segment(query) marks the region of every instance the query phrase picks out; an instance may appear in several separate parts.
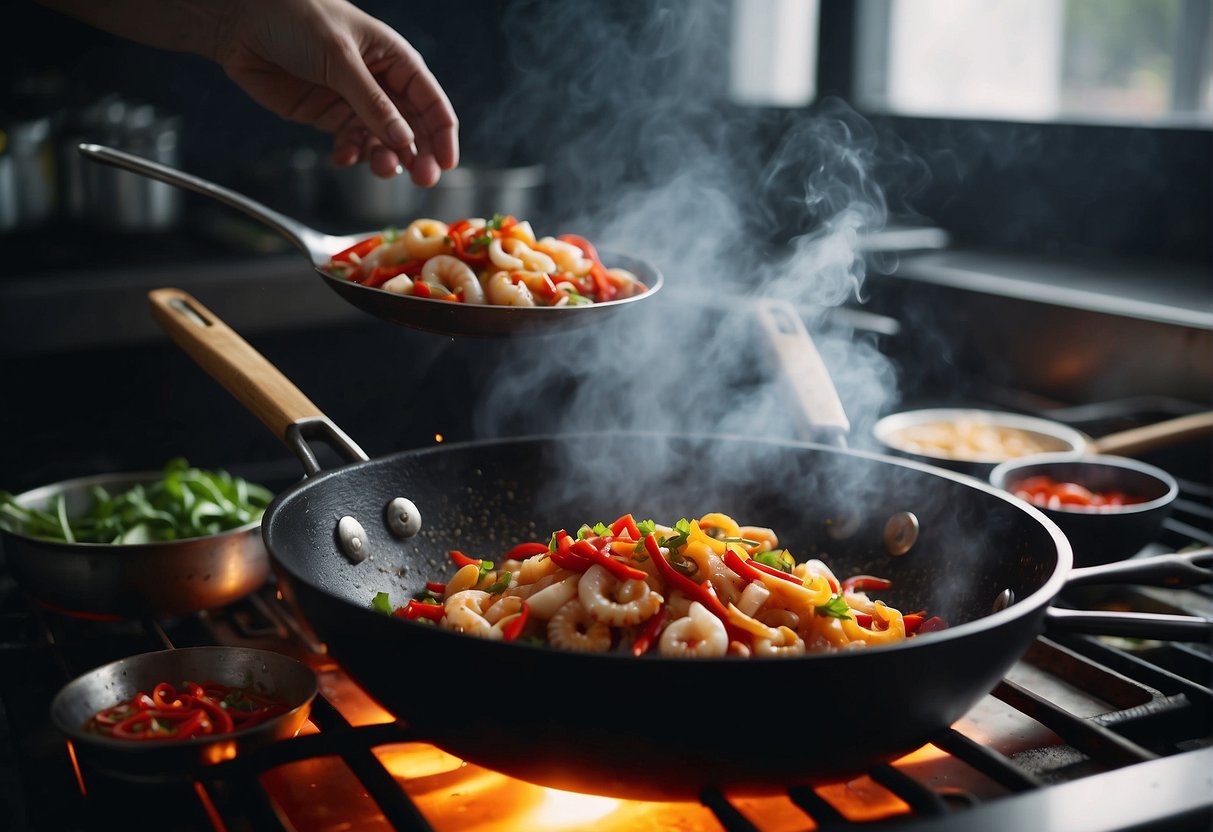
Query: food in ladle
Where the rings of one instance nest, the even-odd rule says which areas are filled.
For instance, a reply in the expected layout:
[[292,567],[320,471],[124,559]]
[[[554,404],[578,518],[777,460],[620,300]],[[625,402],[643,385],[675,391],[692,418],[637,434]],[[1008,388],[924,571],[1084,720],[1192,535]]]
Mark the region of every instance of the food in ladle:
[[332,257],[324,270],[331,275],[367,286],[410,296],[465,303],[523,307],[556,307],[586,305],[631,297],[647,291],[647,287],[629,270],[603,265],[593,244],[578,235],[537,237],[529,222],[498,214],[489,219],[467,217],[451,224],[425,218],[415,220],[402,231],[388,230],[362,240]]
[[84,728],[110,738],[125,740],[176,740],[224,734],[252,727],[286,712],[288,708],[284,702],[250,688],[232,687],[212,681],[200,683],[185,681],[179,689],[170,683],[162,682],[154,686],[150,694],[141,691],[131,698],[100,711],[87,721]]
[[1076,482],[1057,480],[1048,475],[1036,475],[1014,483],[1010,490],[1017,497],[1037,506],[1055,510],[1067,510],[1105,512],[1115,511],[1121,507],[1146,502],[1145,498],[1130,495],[1120,490],[1095,490]]
[[491,561],[450,552],[457,571],[447,582],[433,582],[402,606],[394,605],[386,592],[376,594],[372,609],[493,640],[527,640],[569,650],[592,652],[626,650],[637,656],[651,653],[674,657],[787,656],[888,644],[947,626],[940,618],[902,612],[867,594],[890,588],[890,581],[861,574],[839,581],[824,562],[815,558],[797,563],[770,528],[739,525],[733,518],[719,512],[665,526],[623,515],[613,523],[582,527],[573,535],[557,530],[547,542],[524,542],[505,552],[500,569]]

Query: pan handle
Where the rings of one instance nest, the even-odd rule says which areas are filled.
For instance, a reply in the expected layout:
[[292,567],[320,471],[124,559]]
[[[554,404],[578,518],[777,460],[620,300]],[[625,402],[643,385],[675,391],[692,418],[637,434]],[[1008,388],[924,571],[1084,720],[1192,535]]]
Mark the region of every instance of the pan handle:
[[1213,562],[1213,547],[1203,547],[1189,552],[1154,556],[1074,569],[1069,574],[1066,581],[1066,587],[1127,583],[1144,584],[1166,588],[1191,587],[1206,583],[1213,582],[1213,569],[1208,568]]
[[1213,620],[1195,616],[1190,616],[1124,612],[1120,613],[1068,609],[1051,607],[1046,610],[1045,621],[1048,630],[1082,634],[1124,636],[1122,637],[1213,643]]
[[1205,411],[1178,417],[1154,424],[1131,429],[1092,440],[1088,449],[1089,453],[1095,454],[1128,456],[1202,437],[1213,433],[1213,411]]
[[183,350],[300,457],[309,476],[317,473],[321,466],[305,440],[315,438],[324,439],[346,455],[352,461],[366,461],[370,458],[284,375],[238,334],[189,294],[179,289],[162,288],[150,291],[148,296],[154,318]]
[[816,439],[837,447],[845,447],[850,424],[832,379],[795,306],[786,300],[770,298],[754,301],[754,311],[771,347],[783,378],[794,394],[800,419],[799,430],[803,439]]

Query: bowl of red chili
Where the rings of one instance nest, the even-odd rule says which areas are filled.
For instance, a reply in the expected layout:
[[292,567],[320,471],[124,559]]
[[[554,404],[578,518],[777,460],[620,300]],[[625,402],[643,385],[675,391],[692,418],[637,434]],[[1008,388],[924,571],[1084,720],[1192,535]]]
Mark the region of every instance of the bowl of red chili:
[[274,742],[296,736],[306,720],[317,691],[316,675],[308,666],[280,653],[257,649],[217,646],[173,649],[140,654],[106,664],[77,677],[58,692],[50,706],[51,719],[70,742],[84,775],[95,773],[126,780],[160,781],[195,776],[202,767],[225,762]]
[[1123,559],[1134,555],[1157,536],[1178,494],[1178,484],[1172,476],[1160,468],[1131,458],[1107,455],[1076,455],[1071,452],[1027,456],[1004,462],[990,471],[990,482],[1038,508],[1058,525],[1071,543],[1076,566],[1086,566]]

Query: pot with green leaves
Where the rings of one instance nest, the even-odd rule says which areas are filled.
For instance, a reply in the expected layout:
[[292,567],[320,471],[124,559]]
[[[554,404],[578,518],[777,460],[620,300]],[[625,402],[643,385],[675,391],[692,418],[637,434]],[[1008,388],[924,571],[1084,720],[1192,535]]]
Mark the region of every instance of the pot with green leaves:
[[0,545],[9,571],[31,597],[49,609],[79,615],[113,617],[172,616],[225,605],[259,588],[269,576],[269,562],[260,533],[261,516],[273,495],[266,488],[223,471],[190,467],[184,459],[169,461],[162,470],[97,475],[53,483],[14,496],[0,492]]

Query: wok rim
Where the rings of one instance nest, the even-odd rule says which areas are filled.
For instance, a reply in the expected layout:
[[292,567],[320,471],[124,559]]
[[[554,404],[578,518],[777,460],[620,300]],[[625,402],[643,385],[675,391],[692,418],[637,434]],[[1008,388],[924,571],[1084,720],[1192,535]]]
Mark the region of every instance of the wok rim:
[[[67,552],[87,552],[98,554],[109,552],[134,552],[197,546],[257,531],[264,521],[264,511],[261,519],[214,534],[164,541],[151,541],[143,543],[116,543],[72,542],[38,537],[6,529],[0,529],[0,533],[14,537],[34,545]],[[148,470],[88,475],[54,482],[38,486],[13,496],[14,501],[23,506],[29,501],[53,496],[71,489],[100,485],[128,483],[133,484],[152,482],[162,478],[164,472]]]
[[[1003,609],[957,625],[887,645],[868,646],[862,650],[842,650],[806,653],[794,656],[746,657],[729,656],[692,659],[647,655],[641,659],[620,651],[586,654],[558,650],[559,654],[597,661],[638,661],[659,666],[678,666],[690,661],[700,664],[738,667],[738,662],[797,662],[853,659],[879,652],[911,650],[950,640],[966,638],[1004,627],[1022,618],[1040,613],[1053,602],[1067,581],[1074,564],[1072,547],[1057,523],[1035,507],[978,478],[918,461],[869,451],[835,447],[816,442],[767,439],[735,434],[668,433],[655,431],[600,431],[592,432],[524,436],[470,440],[396,452],[386,456],[327,469],[295,483],[278,494],[265,511],[262,534],[271,559],[294,580],[350,610],[372,615],[383,615],[343,597],[306,578],[276,555],[273,539],[275,517],[282,505],[309,491],[366,466],[394,464],[405,458],[420,458],[457,451],[477,452],[486,448],[543,442],[644,437],[676,441],[734,441],[854,456],[938,476],[999,499],[1043,528],[1055,545],[1056,558],[1052,573],[1038,589]],[[387,615],[397,626],[422,628],[432,636],[455,639],[451,644],[465,643],[469,636],[424,623]],[[551,646],[483,640],[487,649],[552,651]]]
[[[210,744],[239,740],[262,735],[272,735],[277,727],[297,714],[301,709],[309,708],[319,692],[319,681],[315,672],[304,663],[279,652],[257,648],[221,645],[200,645],[143,652],[124,657],[87,670],[63,685],[51,700],[48,710],[55,727],[73,742],[126,752],[138,753],[142,749],[156,749],[177,750],[198,748]],[[179,740],[157,740],[152,744],[112,738],[88,731],[78,725],[71,725],[62,719],[59,704],[100,675],[127,663],[152,664],[160,657],[172,653],[211,654],[219,658],[237,653],[251,654],[270,661],[290,662],[306,671],[311,678],[307,694],[301,701],[289,702],[287,711],[250,727],[214,735],[197,736]]]

